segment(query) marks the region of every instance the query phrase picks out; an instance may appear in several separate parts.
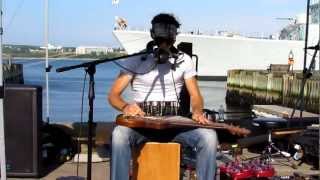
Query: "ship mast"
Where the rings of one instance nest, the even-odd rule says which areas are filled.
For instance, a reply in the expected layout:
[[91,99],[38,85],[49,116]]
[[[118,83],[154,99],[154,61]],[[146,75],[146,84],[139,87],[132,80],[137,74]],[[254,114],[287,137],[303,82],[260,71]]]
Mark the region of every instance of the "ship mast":
[[1,180],[5,180],[7,176],[6,175],[6,165],[5,146],[4,127],[4,123],[3,106],[4,89],[3,82],[3,67],[2,52],[3,36],[2,17],[2,0],[0,0],[0,157],[1,165],[0,163],[1,173]]
[[49,90],[49,74],[51,67],[49,66],[48,59],[48,33],[49,29],[48,18],[48,0],[45,0],[44,7],[44,17],[45,15],[44,21],[45,19],[44,27],[45,33],[44,31],[45,39],[44,37],[45,51],[45,59],[46,67],[45,65],[46,79],[46,120],[48,124],[49,122],[50,111]]
[[307,0],[307,6],[306,21],[305,37],[305,44],[304,53],[304,57],[303,70],[304,72],[306,68],[307,54],[308,40],[309,34],[309,23],[310,7],[310,0]]

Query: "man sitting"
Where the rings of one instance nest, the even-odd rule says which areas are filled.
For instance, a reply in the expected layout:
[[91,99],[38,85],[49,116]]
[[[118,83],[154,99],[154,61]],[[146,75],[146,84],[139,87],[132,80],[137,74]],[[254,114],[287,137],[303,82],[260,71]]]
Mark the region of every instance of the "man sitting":
[[[180,115],[180,99],[179,95],[184,84],[190,94],[192,111],[192,119],[197,122],[203,124],[208,123],[208,119],[203,115],[203,99],[200,93],[196,78],[196,72],[192,60],[188,55],[177,50],[173,45],[176,39],[177,29],[181,26],[174,16],[170,14],[159,14],[151,21],[152,27],[150,32],[155,44],[155,49],[152,45],[148,51],[152,50],[147,56],[137,57],[126,62],[125,67],[116,79],[109,93],[108,98],[110,104],[125,115],[134,116],[153,116]],[[192,148],[196,153],[196,171],[198,180],[210,180],[214,179],[216,166],[216,159],[217,137],[216,132],[211,129],[197,128],[176,132],[172,138],[172,141],[181,143],[183,146]],[[116,126],[112,134],[112,145],[111,180],[129,180],[129,170],[132,148],[151,139],[148,133],[144,133],[137,130],[122,126]],[[123,92],[130,83],[132,85],[133,97],[134,102],[126,102],[122,97]]]

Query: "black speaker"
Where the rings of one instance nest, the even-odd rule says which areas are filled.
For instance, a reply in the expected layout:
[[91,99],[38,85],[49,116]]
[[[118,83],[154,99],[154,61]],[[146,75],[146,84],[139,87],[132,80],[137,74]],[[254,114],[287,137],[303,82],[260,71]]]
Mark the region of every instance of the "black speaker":
[[182,42],[177,45],[177,49],[187,54],[191,57],[192,57],[193,53],[193,48],[191,47],[193,47],[192,43],[186,42]]
[[42,88],[39,86],[17,84],[17,85],[5,85],[4,106],[4,114],[5,136],[5,145],[7,169],[7,177],[37,177],[41,176],[42,168],[41,152],[40,131],[42,124]]

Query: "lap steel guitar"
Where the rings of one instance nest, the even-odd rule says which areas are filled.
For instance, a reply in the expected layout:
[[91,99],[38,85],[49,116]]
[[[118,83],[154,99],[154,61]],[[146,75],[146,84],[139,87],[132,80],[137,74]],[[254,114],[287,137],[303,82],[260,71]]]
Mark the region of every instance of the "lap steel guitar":
[[200,128],[219,129],[223,129],[228,130],[231,134],[235,134],[241,136],[245,136],[251,133],[248,129],[242,128],[224,123],[213,122],[211,121],[207,124],[201,124],[189,118],[181,116],[159,116],[161,117],[153,116],[129,116],[119,115],[116,119],[116,124],[132,128],[145,128],[161,130],[165,129],[174,128]]

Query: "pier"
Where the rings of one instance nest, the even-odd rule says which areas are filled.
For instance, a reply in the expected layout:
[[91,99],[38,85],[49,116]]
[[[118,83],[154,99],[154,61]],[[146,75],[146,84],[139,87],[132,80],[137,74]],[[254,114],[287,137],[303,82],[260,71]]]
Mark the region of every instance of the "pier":
[[[300,72],[294,72],[279,70],[271,71],[273,70],[228,70],[227,86],[226,103],[230,105],[251,106],[255,104],[261,104],[280,105],[293,108],[294,107],[299,96],[303,74]],[[320,72],[315,72],[306,82],[304,92],[304,109],[309,112],[319,114],[320,90]]]
[[9,63],[7,64],[3,64],[3,73],[4,81],[7,83],[11,83],[22,84],[24,83],[23,72],[23,65],[21,64],[13,64]]

